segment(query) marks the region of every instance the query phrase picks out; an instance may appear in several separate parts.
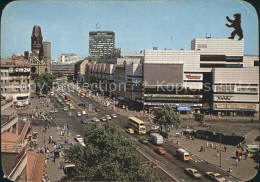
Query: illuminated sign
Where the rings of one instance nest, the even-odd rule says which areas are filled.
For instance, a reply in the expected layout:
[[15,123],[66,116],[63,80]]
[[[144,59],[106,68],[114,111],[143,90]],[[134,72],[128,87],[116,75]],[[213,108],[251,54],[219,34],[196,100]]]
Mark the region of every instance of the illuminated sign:
[[203,80],[203,75],[201,74],[184,74],[184,80]]
[[223,101],[229,101],[233,100],[233,96],[220,96],[216,95],[214,100]]
[[227,103],[215,103],[214,105],[214,109],[231,109],[235,110],[248,109],[254,110],[256,109],[256,105],[254,104],[246,104],[240,103],[242,104],[229,103],[225,104]]
[[177,106],[177,111],[191,111],[191,106]]
[[15,67],[13,68],[13,72],[30,72],[31,70],[30,66],[29,68]]

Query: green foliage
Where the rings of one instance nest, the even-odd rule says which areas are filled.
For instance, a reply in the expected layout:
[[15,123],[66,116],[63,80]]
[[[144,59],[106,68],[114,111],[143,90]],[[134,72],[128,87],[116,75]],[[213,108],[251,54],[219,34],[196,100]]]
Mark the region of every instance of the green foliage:
[[166,132],[166,127],[171,125],[176,125],[179,119],[179,115],[174,111],[173,111],[172,107],[171,107],[167,105],[166,106],[160,107],[156,110],[154,114],[155,114],[155,118],[158,123],[162,126],[163,125],[165,126],[165,130]]
[[92,125],[84,130],[86,134],[84,140],[86,147],[79,145],[73,146],[70,150],[66,151],[66,158],[75,164],[75,172],[69,180],[76,181],[143,181],[154,181],[158,179],[152,174],[151,169],[144,167],[141,163],[141,159],[139,155],[137,155],[134,143],[130,140],[124,137],[121,131],[119,131],[116,127],[105,124],[100,126]]
[[57,77],[62,77],[63,75],[60,71],[56,71],[51,74],[55,75]]
[[34,81],[34,82],[36,86],[36,92],[40,94],[47,94],[50,90],[52,87],[52,83],[56,78],[56,76],[52,74],[48,73],[46,73],[39,75]]

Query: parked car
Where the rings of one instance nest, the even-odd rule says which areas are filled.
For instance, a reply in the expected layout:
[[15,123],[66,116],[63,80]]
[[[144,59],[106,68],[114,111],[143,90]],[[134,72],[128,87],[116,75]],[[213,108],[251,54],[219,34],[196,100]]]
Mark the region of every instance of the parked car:
[[95,109],[96,112],[100,112],[100,109],[98,108]]
[[192,168],[185,168],[185,172],[194,178],[200,178],[201,176],[201,175],[196,169]]
[[211,179],[215,181],[221,182],[226,180],[223,176],[218,173],[212,172],[206,172],[206,176]]
[[56,111],[52,110],[51,109],[50,114],[55,113],[55,112]]
[[86,111],[84,110],[82,110],[82,115],[87,115]]
[[127,128],[125,131],[130,134],[134,134],[134,130],[131,128]]
[[106,117],[102,117],[100,120],[104,122],[108,121],[107,120]]
[[80,117],[81,116],[81,112],[77,112],[77,116]]
[[83,124],[87,124],[87,120],[88,119],[84,118],[82,119],[81,120],[82,125]]
[[155,146],[154,151],[162,155],[166,154],[166,152],[164,148],[162,147],[156,147]]
[[65,111],[68,111],[68,108],[66,107],[65,106],[63,110]]
[[68,112],[68,116],[72,117],[70,116],[72,116],[72,112]]
[[115,114],[111,114],[112,119],[113,118],[117,118],[117,115]]
[[99,122],[100,120],[98,118],[94,117],[90,119],[94,122]]

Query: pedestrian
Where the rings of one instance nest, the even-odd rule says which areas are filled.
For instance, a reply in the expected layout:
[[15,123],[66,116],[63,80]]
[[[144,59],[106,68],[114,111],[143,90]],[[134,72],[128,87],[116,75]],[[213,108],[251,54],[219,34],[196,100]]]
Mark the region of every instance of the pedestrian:
[[53,162],[55,162],[55,154],[54,152],[53,158]]
[[219,149],[217,149],[217,157],[219,157]]
[[45,137],[44,135],[43,143],[45,143]]
[[238,159],[236,159],[236,166],[238,166]]
[[50,124],[48,124],[48,130],[50,128]]
[[204,151],[203,150],[203,146],[201,146],[200,152]]
[[57,131],[59,131],[59,126],[57,126]]
[[245,158],[244,156],[245,159],[243,160],[246,160],[248,155],[248,153],[246,151],[244,154]]
[[224,147],[224,151],[226,152],[227,151],[227,147],[225,145]]
[[47,153],[47,149],[46,145],[44,145],[44,149],[45,153]]

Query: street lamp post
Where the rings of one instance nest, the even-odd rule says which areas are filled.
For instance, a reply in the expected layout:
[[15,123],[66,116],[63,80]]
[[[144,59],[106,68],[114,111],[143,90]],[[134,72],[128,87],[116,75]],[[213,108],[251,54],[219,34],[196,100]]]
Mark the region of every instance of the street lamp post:
[[222,144],[221,137],[221,133],[219,133],[220,139],[220,167],[222,167],[222,151],[221,142]]
[[143,120],[144,122],[145,112],[145,84],[143,84]]

